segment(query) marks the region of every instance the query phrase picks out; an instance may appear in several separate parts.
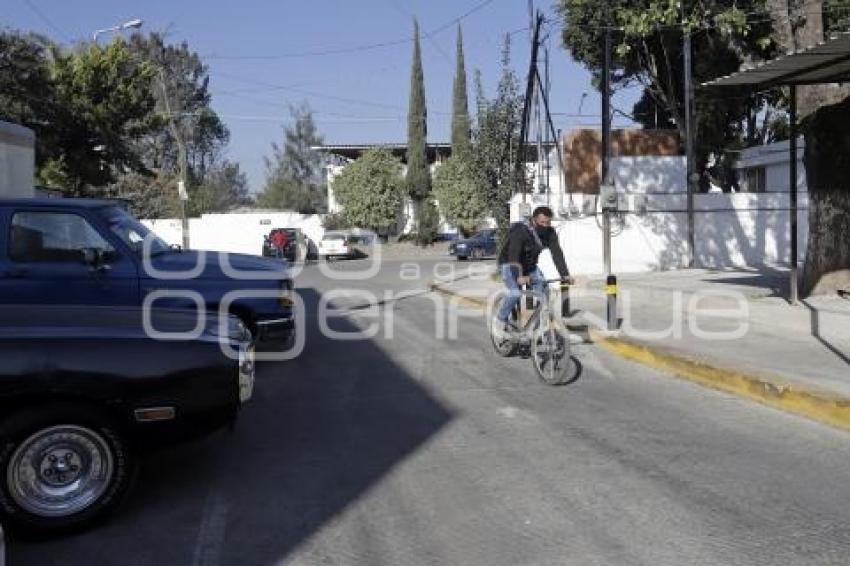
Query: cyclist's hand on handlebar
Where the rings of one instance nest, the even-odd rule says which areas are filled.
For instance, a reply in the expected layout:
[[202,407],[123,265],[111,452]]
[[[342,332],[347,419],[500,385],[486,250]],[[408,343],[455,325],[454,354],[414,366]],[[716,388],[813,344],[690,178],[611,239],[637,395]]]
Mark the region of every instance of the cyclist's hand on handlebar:
[[529,284],[531,279],[530,276],[521,276],[517,278],[517,283],[520,285],[527,285]]
[[573,285],[575,282],[575,278],[571,276],[565,276],[561,278],[561,283],[564,284],[569,285]]

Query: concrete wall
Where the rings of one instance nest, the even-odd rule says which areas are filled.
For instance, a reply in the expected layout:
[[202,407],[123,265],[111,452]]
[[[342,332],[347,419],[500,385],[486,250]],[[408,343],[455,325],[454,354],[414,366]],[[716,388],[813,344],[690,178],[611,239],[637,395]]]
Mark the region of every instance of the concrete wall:
[[[701,267],[720,268],[787,264],[790,256],[789,197],[786,193],[741,194],[701,194],[695,196],[696,264]],[[685,267],[687,258],[687,219],[685,194],[653,194],[646,197],[646,214],[630,213],[621,215],[613,222],[612,263],[615,272],[620,273],[676,269]],[[317,243],[324,232],[319,216],[275,212],[271,213],[213,214],[190,220],[190,244],[192,248],[260,255],[264,235],[275,227],[299,227]],[[595,195],[574,195],[575,210],[590,212],[554,222],[571,269],[576,274],[598,274],[603,273],[601,216],[594,214]],[[175,219],[143,221],[170,244],[182,243],[181,222]],[[808,198],[804,193],[800,197],[798,218],[800,261],[804,258],[808,227]]]
[[7,198],[30,198],[34,196],[35,135],[30,129],[18,125],[0,121],[0,196]]
[[[721,194],[695,195],[695,230],[697,267],[720,268],[771,265],[787,265],[790,255],[789,199],[787,194]],[[643,214],[628,213],[613,221],[614,233],[612,240],[612,268],[617,273],[655,271],[686,267],[687,251],[687,219],[685,195],[649,195],[647,199],[647,212]],[[554,222],[572,271],[579,274],[603,274],[601,216],[585,215]],[[800,262],[804,259],[808,233],[808,198],[801,194],[798,214]]]
[[[190,248],[198,250],[206,250],[261,255],[263,239],[274,227],[300,228],[305,235],[315,242],[320,240],[324,232],[321,222],[321,217],[317,215],[305,215],[289,212],[208,214],[198,218],[191,218],[189,222]],[[182,225],[180,219],[142,220],[142,222],[170,244],[182,244]]]

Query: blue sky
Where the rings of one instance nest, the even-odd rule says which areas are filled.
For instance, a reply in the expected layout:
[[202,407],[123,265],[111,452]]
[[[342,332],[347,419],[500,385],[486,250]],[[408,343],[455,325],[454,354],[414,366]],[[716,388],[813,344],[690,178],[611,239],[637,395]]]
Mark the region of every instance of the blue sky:
[[[4,0],[3,27],[41,32],[66,45],[89,39],[94,31],[138,17],[144,21],[143,31],[164,31],[172,42],[185,41],[209,63],[214,106],[232,131],[227,157],[238,162],[247,174],[253,191],[261,189],[264,179],[263,156],[270,154],[271,142],[282,139],[282,129],[289,119],[288,105],[307,101],[315,112],[317,123],[327,143],[405,142],[413,15],[418,17],[423,34],[422,49],[429,117],[429,141],[449,140],[456,26],[451,22],[469,12],[462,20],[471,109],[474,98],[472,72],[480,68],[487,93],[491,95],[499,76],[500,46],[506,33],[512,33],[512,63],[523,82],[527,72],[530,48],[528,0],[255,0],[226,1],[134,0]],[[599,125],[599,96],[590,83],[590,75],[559,46],[559,25],[553,22],[549,29],[551,102],[557,128],[567,130],[582,125]],[[640,91],[632,90],[617,94],[614,105],[628,112]],[[537,2],[535,6],[554,18],[551,2]]]

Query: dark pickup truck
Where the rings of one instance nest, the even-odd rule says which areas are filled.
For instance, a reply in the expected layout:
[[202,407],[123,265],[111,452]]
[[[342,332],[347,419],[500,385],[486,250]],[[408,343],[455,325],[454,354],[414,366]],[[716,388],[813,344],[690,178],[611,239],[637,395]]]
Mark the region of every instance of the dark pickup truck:
[[24,307],[0,307],[0,518],[3,524],[30,530],[57,531],[79,527],[100,517],[117,505],[129,486],[138,453],[145,448],[192,438],[233,423],[241,405],[252,396],[254,377],[253,344],[246,328],[237,317],[211,318],[199,325],[195,314],[185,310],[146,310],[130,307],[82,307],[76,306]]
[[156,293],[153,305],[161,308],[224,309],[243,320],[256,338],[289,342],[296,332],[292,294],[293,283],[287,263],[248,255],[186,250],[166,244],[116,202],[73,198],[0,200],[0,304],[62,304],[142,306],[150,293]]

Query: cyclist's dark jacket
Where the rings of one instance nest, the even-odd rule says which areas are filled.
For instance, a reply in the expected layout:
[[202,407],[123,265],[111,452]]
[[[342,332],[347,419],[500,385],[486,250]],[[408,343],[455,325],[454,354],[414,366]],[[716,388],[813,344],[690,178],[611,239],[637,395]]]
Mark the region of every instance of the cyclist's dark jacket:
[[536,267],[539,255],[545,248],[549,248],[555,265],[561,277],[567,277],[569,272],[555,229],[551,227],[546,228],[542,233],[538,232],[539,240],[535,236],[533,229],[528,223],[520,222],[511,226],[507,239],[500,252],[498,260],[500,265],[506,264],[519,265],[522,269],[522,275],[527,275]]

